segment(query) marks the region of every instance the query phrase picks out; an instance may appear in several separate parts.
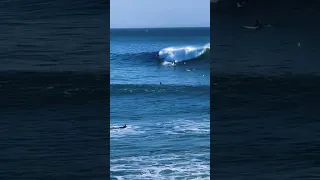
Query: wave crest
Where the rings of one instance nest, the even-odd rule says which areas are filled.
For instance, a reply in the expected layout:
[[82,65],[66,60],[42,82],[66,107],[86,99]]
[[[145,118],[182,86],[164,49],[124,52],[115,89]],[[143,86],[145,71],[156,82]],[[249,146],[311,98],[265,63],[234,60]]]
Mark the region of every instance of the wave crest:
[[207,45],[201,46],[192,46],[174,47],[168,47],[163,49],[158,52],[159,58],[163,60],[164,61],[168,61],[173,62],[171,61],[180,62],[190,60],[192,60],[200,57],[210,51],[210,43],[205,44]]

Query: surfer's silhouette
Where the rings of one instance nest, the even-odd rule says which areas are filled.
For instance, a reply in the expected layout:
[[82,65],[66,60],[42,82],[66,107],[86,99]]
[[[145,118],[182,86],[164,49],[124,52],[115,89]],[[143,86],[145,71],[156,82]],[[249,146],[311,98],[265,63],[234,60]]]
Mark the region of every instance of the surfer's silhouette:
[[262,28],[263,26],[257,19],[256,22],[255,26],[259,28]]
[[120,129],[128,128],[127,127],[126,123],[123,127],[120,127]]
[[173,58],[172,65],[176,65],[176,62]]
[[120,127],[113,127],[110,129],[124,129],[128,127],[126,123],[124,126]]

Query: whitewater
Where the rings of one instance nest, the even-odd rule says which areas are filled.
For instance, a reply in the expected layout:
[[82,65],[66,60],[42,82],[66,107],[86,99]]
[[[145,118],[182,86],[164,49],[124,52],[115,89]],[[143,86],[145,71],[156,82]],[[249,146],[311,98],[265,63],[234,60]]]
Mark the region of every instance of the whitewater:
[[165,48],[159,51],[158,54],[159,58],[164,61],[169,62],[173,62],[173,61],[177,63],[181,62],[195,59],[200,57],[205,54],[205,53],[210,51],[210,43],[208,43],[203,46],[175,46]]

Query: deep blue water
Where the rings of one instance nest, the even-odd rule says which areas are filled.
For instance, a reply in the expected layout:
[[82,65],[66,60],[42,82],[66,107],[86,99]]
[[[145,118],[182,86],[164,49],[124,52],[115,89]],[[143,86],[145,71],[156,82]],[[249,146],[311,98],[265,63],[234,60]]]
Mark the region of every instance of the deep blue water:
[[[126,129],[111,129],[110,147],[111,177],[115,179],[177,179],[192,178],[209,179],[210,173],[210,127],[210,105],[210,60],[209,50],[210,28],[164,28],[162,29],[111,29],[110,44],[110,109],[111,113],[110,122],[112,128],[126,124],[130,127]],[[162,49],[164,53],[160,60],[156,56]],[[172,65],[172,60],[179,61]]]
[[[319,157],[320,147],[320,125],[319,102],[320,98],[319,25],[310,21],[318,20],[315,9],[320,4],[315,1],[261,1],[249,0],[243,8],[237,8],[235,1],[226,0],[212,6],[211,17],[211,47],[212,51],[211,92],[211,152],[212,158],[211,177],[215,179],[227,180],[235,179],[239,180],[258,179],[320,179],[320,161]],[[272,28],[264,28],[257,31],[241,28],[243,26],[253,26],[257,18],[261,23],[272,24]]]
[[108,153],[109,141],[108,121],[109,115],[108,109],[109,105],[107,86],[109,82],[108,67],[109,62],[108,33],[108,6],[106,2],[84,0],[75,2],[59,1],[44,1],[32,0],[27,2],[19,0],[1,1],[0,10],[0,97],[0,179],[108,179],[108,168],[109,157]]

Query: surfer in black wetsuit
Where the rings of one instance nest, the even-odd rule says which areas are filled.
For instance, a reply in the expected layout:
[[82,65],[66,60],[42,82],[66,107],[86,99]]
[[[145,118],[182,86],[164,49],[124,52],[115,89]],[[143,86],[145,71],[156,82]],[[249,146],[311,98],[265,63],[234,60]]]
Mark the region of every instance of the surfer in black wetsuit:
[[128,128],[127,127],[126,123],[123,127],[120,127],[120,129]]
[[124,126],[120,127],[112,127],[109,129],[123,129],[127,128],[127,127],[126,123]]
[[172,61],[172,65],[176,65],[176,63],[174,59]]
[[262,28],[263,26],[257,19],[256,22],[255,26],[259,28]]

